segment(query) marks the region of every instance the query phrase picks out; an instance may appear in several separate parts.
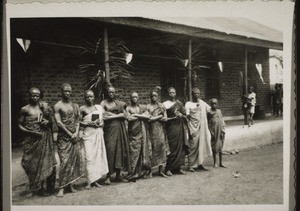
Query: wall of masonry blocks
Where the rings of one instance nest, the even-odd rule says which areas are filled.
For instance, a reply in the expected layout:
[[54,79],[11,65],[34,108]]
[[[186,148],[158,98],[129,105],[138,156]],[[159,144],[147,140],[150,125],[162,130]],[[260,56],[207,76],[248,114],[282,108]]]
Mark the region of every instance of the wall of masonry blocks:
[[[72,101],[76,103],[83,104],[84,77],[85,78],[83,74],[78,68],[77,56],[69,49],[65,48],[60,49],[56,47],[56,51],[49,52],[47,48],[39,46],[39,50],[35,50],[33,46],[30,50],[35,53],[29,53],[28,50],[25,60],[21,61],[23,64],[22,68],[26,72],[21,73],[22,70],[18,69],[14,69],[17,78],[22,79],[22,83],[20,85],[21,89],[18,91],[21,96],[22,102],[23,105],[27,104],[28,96],[28,89],[31,87],[38,87],[44,94],[44,100],[53,105],[60,100],[61,93],[60,88],[63,83],[70,83],[73,89],[72,92]],[[18,75],[22,75],[21,77]]]
[[[84,103],[83,98],[84,83],[87,75],[80,71],[78,67],[80,60],[77,53],[69,49],[57,47],[51,51],[47,48],[40,46],[36,46],[37,50],[32,45],[31,52],[26,52],[26,58],[20,61],[19,66],[14,68],[16,72],[17,80],[19,80],[21,89],[14,92],[23,105],[27,104],[28,94],[28,89],[33,86],[40,88],[44,93],[44,99],[52,105],[60,99],[60,87],[62,83],[67,82],[71,84],[73,88],[72,101],[81,105]],[[220,75],[220,89],[219,104],[225,116],[237,115],[241,115],[241,95],[243,87],[241,82],[240,73],[245,68],[244,63],[244,57],[242,49],[236,48],[225,51],[220,51],[220,58],[223,62],[223,71]],[[137,91],[140,96],[140,102],[144,104],[148,103],[150,90],[156,86],[160,86],[161,82],[159,64],[159,58],[146,58],[134,56],[131,64],[134,68],[134,81],[129,81],[125,79],[118,79],[113,84],[117,90],[117,97],[129,104],[129,96],[132,91]],[[265,84],[260,79],[258,72],[254,72],[254,80],[256,81],[257,103],[265,112],[270,112],[269,79],[268,49],[255,48],[255,59],[257,63],[261,63],[263,68],[263,77]],[[196,85],[201,91],[201,97],[204,101],[209,102],[205,94],[205,72],[200,70],[197,74],[198,79]],[[146,50],[147,54],[157,53],[158,47],[148,47]],[[132,48],[136,53],[138,48]]]
[[264,112],[269,113],[273,112],[272,111],[271,105],[270,86],[270,82],[269,63],[269,51],[270,50],[261,48],[256,51],[256,58],[257,62],[262,64],[262,77],[264,81],[264,84],[261,80],[258,74],[255,75],[257,94],[257,105],[259,105]]
[[[119,79],[113,84],[117,90],[118,88],[117,96],[119,99],[124,101],[129,104],[130,102],[130,93],[133,91],[137,91],[139,94],[139,101],[141,104],[145,104],[149,103],[150,99],[150,91],[156,86],[161,86],[161,82],[159,64],[159,58],[139,56],[140,55],[153,55],[157,54],[159,50],[158,46],[146,44],[140,41],[141,42],[128,43],[128,46],[131,51],[135,53],[130,64],[133,68],[134,81],[130,81],[123,79]],[[143,48],[140,47],[143,46]],[[160,101],[160,95],[159,98]]]

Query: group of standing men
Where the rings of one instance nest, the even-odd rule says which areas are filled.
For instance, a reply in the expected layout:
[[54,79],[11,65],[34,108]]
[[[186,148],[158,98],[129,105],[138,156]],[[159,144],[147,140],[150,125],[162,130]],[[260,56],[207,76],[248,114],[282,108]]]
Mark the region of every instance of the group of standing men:
[[[192,89],[192,100],[184,104],[176,99],[176,90],[172,87],[168,89],[169,99],[163,103],[158,102],[159,89],[155,88],[150,93],[150,102],[147,106],[139,104],[137,91],[130,94],[131,103],[128,107],[124,102],[115,99],[115,90],[112,86],[107,89],[107,99],[103,100],[100,105],[94,105],[94,93],[90,90],[85,91],[85,105],[80,107],[70,101],[72,89],[70,84],[66,83],[61,86],[62,99],[54,105],[53,112],[46,102],[40,100],[40,90],[36,88],[31,88],[29,104],[20,109],[19,127],[24,133],[24,153],[21,164],[29,178],[29,188],[31,194],[40,193],[45,193],[44,186],[46,186],[47,192],[54,190],[55,182],[55,167],[54,144],[53,139],[57,139],[56,142],[60,163],[58,186],[59,190],[57,196],[62,197],[66,188],[75,193],[73,183],[85,175],[88,181],[86,188],[101,187],[98,180],[106,174],[105,185],[111,184],[112,177],[116,172],[115,181],[120,182],[135,181],[140,178],[152,177],[152,169],[158,166],[158,175],[167,178],[175,174],[186,174],[181,167],[185,165],[185,156],[188,155],[188,171],[193,172],[197,169],[202,170],[208,170],[202,165],[204,160],[207,156],[213,155],[215,168],[218,166],[216,155],[219,154],[219,167],[226,167],[222,162],[222,150],[225,134],[225,125],[221,112],[217,107],[217,99],[211,99],[211,106],[199,99],[201,91],[197,88]],[[57,138],[53,138],[51,117],[53,113],[58,129]],[[127,172],[126,178],[123,172]]]

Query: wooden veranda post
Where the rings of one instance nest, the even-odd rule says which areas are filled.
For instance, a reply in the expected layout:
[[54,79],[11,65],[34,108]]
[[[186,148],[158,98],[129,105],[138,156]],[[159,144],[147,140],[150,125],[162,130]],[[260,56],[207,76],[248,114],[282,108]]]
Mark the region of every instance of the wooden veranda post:
[[192,40],[190,39],[189,38],[188,54],[188,88],[189,86],[188,91],[189,101],[193,100],[192,99]]
[[248,54],[247,47],[245,47],[245,61],[244,76],[244,94],[247,95],[248,93]]
[[104,56],[105,72],[105,77],[107,82],[110,83],[110,79],[109,62],[109,58],[108,41],[108,31],[106,27],[104,29],[104,36],[103,34],[104,40]]
[[[248,51],[246,46],[245,48],[245,59],[244,57],[245,63],[244,72],[243,76],[244,75],[243,79],[244,77],[243,86],[244,86],[243,89],[244,89],[243,93],[244,95],[248,95]],[[248,124],[248,116],[247,109],[243,109],[244,115],[244,123],[245,125]]]

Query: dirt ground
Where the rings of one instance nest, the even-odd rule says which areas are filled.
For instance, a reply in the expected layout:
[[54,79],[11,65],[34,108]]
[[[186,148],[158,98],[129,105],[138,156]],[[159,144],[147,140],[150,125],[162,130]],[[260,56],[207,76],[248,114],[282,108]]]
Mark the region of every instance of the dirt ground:
[[[113,183],[109,186],[104,186],[101,188],[93,188],[89,190],[84,190],[84,181],[78,181],[77,186],[78,193],[66,193],[63,198],[57,198],[55,195],[46,197],[39,196],[35,196],[29,199],[22,196],[27,188],[25,184],[14,187],[12,191],[12,205],[200,205],[253,204],[283,204],[283,145],[280,143],[271,145],[244,150],[234,155],[223,155],[224,162],[228,167],[227,169],[211,167],[213,162],[212,157],[207,158],[204,164],[210,171],[206,172],[202,171],[198,171],[193,173],[187,171],[187,175],[174,175],[169,178],[163,178],[155,175],[150,179],[145,179],[139,180],[135,183]],[[234,177],[232,173],[239,170],[240,177]]]

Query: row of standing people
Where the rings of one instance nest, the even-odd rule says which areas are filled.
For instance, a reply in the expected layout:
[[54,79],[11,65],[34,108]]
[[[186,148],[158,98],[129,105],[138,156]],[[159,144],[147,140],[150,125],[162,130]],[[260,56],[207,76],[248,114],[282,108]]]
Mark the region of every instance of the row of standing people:
[[[152,168],[158,166],[160,176],[169,177],[174,173],[185,174],[181,167],[185,165],[185,156],[188,155],[188,171],[194,172],[196,168],[203,170],[207,170],[202,164],[205,158],[213,154],[215,167],[217,166],[216,155],[219,154],[220,167],[227,167],[222,164],[222,149],[225,131],[225,125],[220,111],[217,107],[217,99],[212,99],[211,107],[199,98],[201,92],[195,87],[192,92],[193,99],[184,106],[176,97],[176,91],[173,87],[168,90],[170,99],[162,104],[157,101],[158,95],[158,90],[152,90],[150,94],[150,104],[141,106],[138,102],[138,92],[131,93],[131,105],[127,107],[124,102],[115,99],[115,91],[113,87],[108,88],[107,99],[101,102],[101,105],[94,105],[94,94],[91,90],[85,91],[85,105],[80,107],[70,101],[72,89],[70,84],[63,84],[61,88],[62,94],[62,99],[54,105],[54,116],[58,127],[57,144],[57,149],[60,160],[60,168],[58,184],[59,190],[57,196],[63,196],[66,186],[72,192],[76,191],[73,186],[74,182],[85,175],[88,180],[87,189],[92,186],[101,187],[98,181],[102,176],[107,175],[104,184],[110,185],[112,175],[116,173],[115,181],[134,181],[139,178],[152,176]],[[22,160],[22,165],[29,178],[29,189],[33,192],[43,192],[43,182],[47,180],[47,190],[54,190],[55,182],[53,178],[55,166],[54,146],[50,128],[51,110],[46,103],[39,100],[40,92],[37,88],[31,88],[30,93],[30,101],[28,105],[22,108],[19,123],[20,129],[25,132],[24,153]],[[122,171],[128,172],[126,179],[121,175]],[[164,171],[163,163],[167,163]]]

